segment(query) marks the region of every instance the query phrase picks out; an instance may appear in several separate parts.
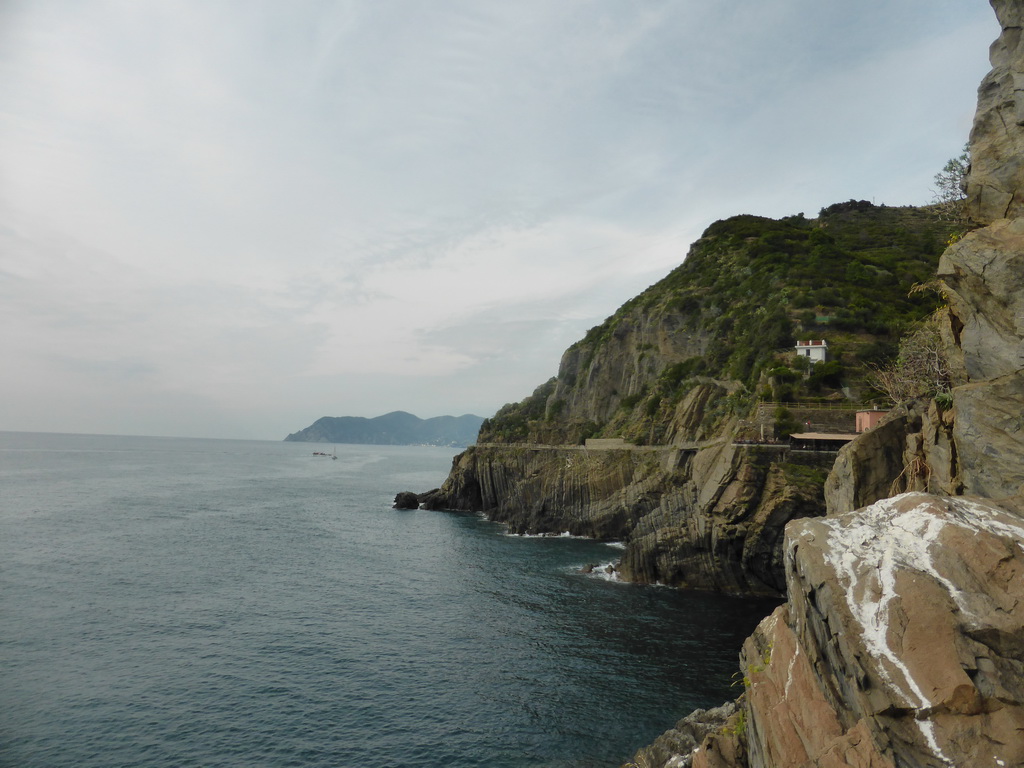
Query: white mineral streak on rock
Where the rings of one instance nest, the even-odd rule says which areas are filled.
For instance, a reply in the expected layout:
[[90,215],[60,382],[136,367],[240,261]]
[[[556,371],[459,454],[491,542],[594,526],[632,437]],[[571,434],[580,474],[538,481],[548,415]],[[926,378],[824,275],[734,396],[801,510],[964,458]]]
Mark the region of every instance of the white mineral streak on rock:
[[839,581],[845,588],[850,612],[861,628],[864,645],[875,657],[889,664],[879,664],[879,672],[890,686],[912,707],[918,710],[917,723],[930,749],[947,764],[953,764],[942,752],[935,735],[935,726],[924,711],[932,705],[896,650],[890,644],[890,605],[896,596],[896,575],[899,570],[914,571],[929,576],[945,588],[960,611],[970,618],[961,591],[935,568],[930,549],[946,525],[954,525],[975,533],[985,531],[1013,539],[1024,549],[1024,526],[1004,512],[964,499],[947,499],[948,512],[941,517],[936,514],[933,499],[903,510],[912,494],[904,494],[874,504],[852,515],[822,521],[827,526],[829,539],[823,550]]
[[801,652],[801,647],[799,643],[794,646],[794,651],[790,658],[787,673],[787,678],[784,690],[785,697],[788,698],[790,694],[790,690],[793,682],[793,675],[795,663]]
[[986,530],[1002,537],[1014,539],[1018,547],[1024,552],[1024,526],[1019,519],[1005,512],[971,500],[958,498],[951,500],[957,519],[957,524],[975,532]]
[[[796,573],[797,569],[795,557],[796,549],[799,541],[804,538],[809,536],[808,532],[804,530],[793,536],[787,536],[785,540],[784,563],[784,569],[788,579],[790,573]],[[792,629],[797,636],[800,636],[802,629],[802,616],[798,613],[790,614],[790,621]]]
[[[895,585],[896,566],[902,565],[921,570],[921,565],[928,569],[928,547],[939,531],[929,521],[939,522],[930,514],[923,521],[910,514],[898,519],[893,498],[879,502],[861,511],[853,523],[840,526],[829,520],[829,545],[825,550],[829,562],[846,591],[850,612],[860,626],[864,645],[874,657],[888,661],[903,676],[903,685],[880,663],[878,670],[889,685],[905,699],[907,705],[919,709],[930,706],[926,696],[914,680],[899,654],[889,643],[889,605],[896,596]],[[943,754],[935,736],[934,724],[928,721],[917,720],[920,729],[932,753],[951,764]],[[878,563],[877,571],[861,568],[862,563]]]

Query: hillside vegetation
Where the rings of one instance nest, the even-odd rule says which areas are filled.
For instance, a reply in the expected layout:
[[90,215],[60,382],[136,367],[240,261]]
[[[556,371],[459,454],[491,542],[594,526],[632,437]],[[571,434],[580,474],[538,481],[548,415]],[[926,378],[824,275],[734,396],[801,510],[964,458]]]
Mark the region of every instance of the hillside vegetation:
[[[936,309],[941,300],[934,291],[919,289],[933,279],[939,258],[954,226],[940,219],[934,207],[889,207],[853,200],[823,208],[816,220],[797,215],[777,220],[745,214],[713,223],[692,246],[684,262],[662,280],[628,302],[564,353],[558,374],[520,403],[506,405],[481,427],[480,442],[578,443],[590,436],[622,436],[635,442],[653,444],[710,437],[728,418],[746,416],[757,401],[881,402],[881,394],[867,385],[868,366],[882,364],[895,355],[900,336]],[[830,360],[813,365],[792,350],[798,339],[826,339]]]

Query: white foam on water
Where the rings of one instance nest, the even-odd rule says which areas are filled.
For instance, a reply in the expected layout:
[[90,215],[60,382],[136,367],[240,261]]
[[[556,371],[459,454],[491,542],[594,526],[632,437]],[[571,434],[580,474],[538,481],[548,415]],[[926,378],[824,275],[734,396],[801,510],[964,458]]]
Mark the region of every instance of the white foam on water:
[[506,525],[506,531],[503,535],[516,538],[525,539],[563,538],[582,540],[592,540],[590,537],[581,535],[574,535],[567,531],[559,533],[515,533],[508,530]]
[[588,573],[584,569],[589,566],[575,566],[570,570],[574,573],[610,582],[621,583],[627,583],[620,578],[616,569],[617,561],[609,561],[598,564],[594,564],[592,569]]

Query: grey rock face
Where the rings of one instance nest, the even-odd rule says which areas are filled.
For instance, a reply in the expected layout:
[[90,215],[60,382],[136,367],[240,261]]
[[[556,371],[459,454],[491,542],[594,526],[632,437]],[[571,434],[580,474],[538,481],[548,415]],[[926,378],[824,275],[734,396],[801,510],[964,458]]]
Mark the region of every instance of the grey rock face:
[[956,416],[953,430],[964,493],[992,499],[1004,506],[1024,513],[1024,375],[1019,372],[958,388],[954,393]]
[[707,736],[722,730],[737,711],[736,702],[730,702],[719,707],[707,710],[699,709],[679,720],[674,727],[660,736],[650,745],[639,750],[625,768],[691,768],[694,750],[702,743]]
[[564,531],[606,540],[625,540],[626,548],[619,567],[622,577],[632,581],[751,594],[776,595],[783,589],[782,531],[790,519],[822,514],[824,502],[816,485],[797,486],[786,478],[774,451],[734,445],[725,440],[691,451],[672,448],[594,451],[571,447],[533,446],[477,446],[457,457],[452,473],[441,489],[421,497],[426,508],[483,511],[493,520],[507,523],[514,532],[557,533]]
[[993,378],[1021,371],[1024,367],[1024,218],[1011,220],[1001,220],[967,235],[944,253],[940,261],[938,272],[950,304],[950,319],[952,326],[952,340],[961,349],[967,376],[973,381]]
[[1002,218],[1014,218],[1024,215],[1024,187],[1021,183],[1024,172],[1024,41],[1021,6],[1014,0],[991,0],[1003,32],[990,49],[990,60],[993,68],[980,85],[977,111],[970,141],[972,167],[967,181],[968,213],[975,223],[985,225]]
[[841,449],[825,484],[826,507],[829,513],[846,512],[859,508],[891,495],[892,488],[907,464],[905,454],[908,437],[921,431],[921,404],[911,404],[896,409],[880,424]]
[[875,428],[863,434],[842,449],[825,483],[825,498],[828,515],[833,515],[851,511],[903,492],[920,491],[946,495],[963,494],[962,463],[954,435],[955,410],[943,410],[932,400],[918,400],[906,403],[895,409]]

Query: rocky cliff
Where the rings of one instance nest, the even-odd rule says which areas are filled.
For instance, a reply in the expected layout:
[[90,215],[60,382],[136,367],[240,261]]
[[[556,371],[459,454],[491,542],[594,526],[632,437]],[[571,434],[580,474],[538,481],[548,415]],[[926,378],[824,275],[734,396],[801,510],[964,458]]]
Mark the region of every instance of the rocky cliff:
[[967,185],[967,207],[975,226],[944,253],[937,272],[948,304],[942,314],[952,388],[944,398],[903,403],[879,427],[844,447],[826,482],[827,517],[790,522],[785,535],[787,603],[765,620],[746,644],[740,659],[745,689],[728,720],[693,717],[638,753],[631,765],[712,768],[751,766],[857,767],[1024,766],[1024,288],[1024,196],[1024,119],[1022,26],[1024,10],[1019,2],[992,0],[1003,33],[991,49],[992,70],[979,88],[979,108],[971,138],[972,167]]
[[970,138],[971,172],[966,184],[968,213],[971,219],[979,225],[987,225],[1001,219],[1020,218],[1024,213],[1024,134],[1020,129],[1024,121],[1024,102],[1019,98],[1024,86],[1024,58],[1022,54],[1024,22],[1024,9],[1017,0],[990,0],[1003,31],[990,48],[991,70],[979,87],[978,106]]
[[[481,511],[523,533],[564,531],[626,542],[619,575],[638,582],[756,594],[780,594],[783,587],[782,529],[789,520],[824,514],[823,478],[836,455],[801,452],[770,442],[779,433],[813,420],[817,424],[853,422],[853,411],[834,410],[853,391],[867,391],[864,368],[891,349],[905,325],[935,310],[937,296],[911,292],[912,285],[933,278],[947,227],[929,208],[890,208],[852,200],[823,209],[817,219],[738,216],[711,225],[674,272],[625,305],[563,354],[557,375],[522,402],[506,406],[482,425],[477,445],[458,457],[443,487],[421,497],[428,508]],[[831,359],[811,367],[793,351],[796,338],[828,338]],[[586,449],[587,438],[621,438],[627,445],[613,452]],[[762,404],[775,399],[816,401],[801,409]]]
[[939,409],[935,403],[919,402],[906,405],[876,434],[854,442],[841,454],[826,489],[829,512],[844,512],[902,490],[924,490],[947,494],[969,494],[991,499],[1008,508],[1024,511],[1024,288],[1024,142],[1024,67],[1023,10],[1017,2],[992,0],[1003,31],[989,52],[993,68],[980,85],[978,109],[970,141],[972,167],[967,179],[966,209],[974,227],[945,251],[936,271],[947,304],[942,314],[954,386],[948,406]]
[[778,448],[735,445],[724,438],[713,441],[662,447],[629,447],[601,450],[549,445],[477,446],[456,458],[451,477],[441,491],[421,497],[425,507],[484,510],[492,520],[508,523],[514,532],[555,533],[564,531],[605,540],[626,540],[626,548],[618,568],[621,576],[632,581],[751,594],[776,595],[783,589],[781,535],[786,521],[822,512],[823,467],[781,460]]

